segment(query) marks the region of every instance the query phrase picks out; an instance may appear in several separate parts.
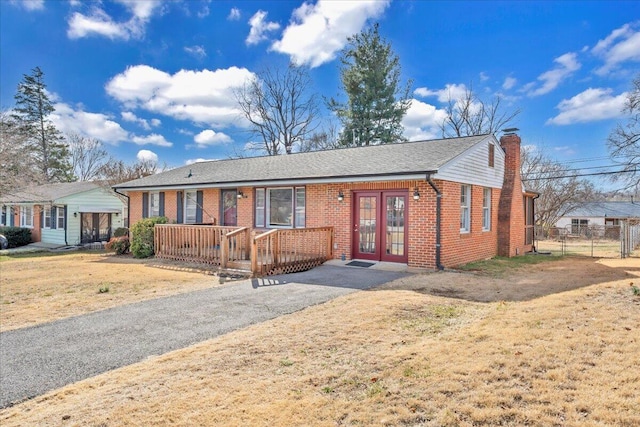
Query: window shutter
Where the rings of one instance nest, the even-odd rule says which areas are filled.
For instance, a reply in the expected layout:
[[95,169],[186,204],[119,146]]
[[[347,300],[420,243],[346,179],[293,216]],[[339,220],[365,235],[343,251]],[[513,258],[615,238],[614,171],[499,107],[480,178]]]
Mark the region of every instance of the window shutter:
[[1,206],[0,209],[1,214],[1,218],[0,222],[4,225],[7,225],[7,217],[6,208],[5,206]]
[[[44,228],[45,224],[44,223],[44,209],[45,209],[44,205],[41,205],[39,210],[40,224],[40,228]],[[34,204],[33,209],[35,209],[35,205]]]
[[9,226],[13,227],[15,224],[15,211],[10,206],[9,211]]
[[203,222],[203,208],[202,210],[203,202],[203,192],[201,191],[197,191],[196,196],[197,205],[196,208],[196,223],[200,224],[201,223]]
[[56,229],[57,227],[57,207],[52,207],[50,213],[50,228],[52,229]]
[[165,193],[163,192],[159,192],[159,216],[161,216],[161,217],[165,215]]
[[142,218],[148,218],[149,214],[149,193],[145,192],[142,195]]
[[183,213],[184,207],[183,202],[184,204],[183,197],[183,192],[178,190],[177,195],[177,223],[181,224],[184,222],[183,217]]

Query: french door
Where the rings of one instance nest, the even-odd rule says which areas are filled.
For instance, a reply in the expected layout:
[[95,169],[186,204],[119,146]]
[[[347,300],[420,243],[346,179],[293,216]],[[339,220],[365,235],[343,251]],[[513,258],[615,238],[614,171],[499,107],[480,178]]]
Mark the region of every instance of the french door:
[[221,219],[222,217],[221,225],[226,226],[237,226],[237,190],[222,190],[221,194],[222,196],[222,212]]
[[353,218],[352,258],[378,261],[399,262],[404,263],[408,261],[407,247],[408,243],[407,222],[407,203],[408,191],[364,191],[354,193]]
[[107,213],[81,213],[81,243],[88,243],[104,241],[108,241],[111,236],[111,214]]

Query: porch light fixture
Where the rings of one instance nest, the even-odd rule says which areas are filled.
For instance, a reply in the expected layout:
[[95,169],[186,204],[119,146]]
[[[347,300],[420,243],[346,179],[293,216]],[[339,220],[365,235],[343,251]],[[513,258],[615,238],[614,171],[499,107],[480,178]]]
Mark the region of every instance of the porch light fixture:
[[341,189],[338,194],[338,197],[337,198],[339,202],[342,202],[344,199],[344,195]]
[[420,199],[420,194],[417,187],[415,187],[414,190],[413,194],[413,198],[416,202],[417,201]]
[[77,211],[76,213],[75,211],[73,214],[74,217],[77,217],[78,215]]
[[240,190],[237,194],[237,199],[241,199],[245,197],[244,193],[241,191]]

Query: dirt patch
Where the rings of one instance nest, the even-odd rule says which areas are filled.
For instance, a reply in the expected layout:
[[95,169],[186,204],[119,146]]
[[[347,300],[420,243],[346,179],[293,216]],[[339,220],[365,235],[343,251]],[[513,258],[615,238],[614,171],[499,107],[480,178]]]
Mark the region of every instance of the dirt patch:
[[[524,267],[497,279],[476,274],[444,273],[417,275],[388,284],[386,288],[351,294],[333,301],[76,383],[0,412],[2,426],[33,425],[270,425],[390,425],[394,426],[593,425],[639,426],[640,375],[635,355],[640,354],[640,297],[634,296],[630,284],[638,281],[638,265],[624,260],[610,265],[594,260],[564,260],[550,265]],[[439,292],[453,292],[455,298],[433,295]],[[517,288],[527,295],[518,298]]]
[[93,252],[77,252],[50,256],[35,256],[10,258],[0,262],[0,332],[25,327],[121,305],[219,285],[218,277],[210,276],[211,272],[192,265],[184,265],[137,259]]

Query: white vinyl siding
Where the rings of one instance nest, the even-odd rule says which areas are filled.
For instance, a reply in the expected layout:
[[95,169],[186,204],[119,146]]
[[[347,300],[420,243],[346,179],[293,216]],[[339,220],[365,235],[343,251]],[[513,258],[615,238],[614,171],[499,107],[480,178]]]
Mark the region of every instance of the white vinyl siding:
[[471,196],[470,185],[461,185],[460,204],[460,233],[468,233],[470,230],[470,218]]
[[[434,176],[435,179],[440,179],[449,181],[494,188],[502,188],[504,177],[504,168],[505,154],[493,136],[489,136],[467,151],[443,165]],[[489,167],[489,144],[494,144],[494,167]]]
[[482,222],[482,227],[483,231],[491,231],[491,188],[483,188],[483,199]]

